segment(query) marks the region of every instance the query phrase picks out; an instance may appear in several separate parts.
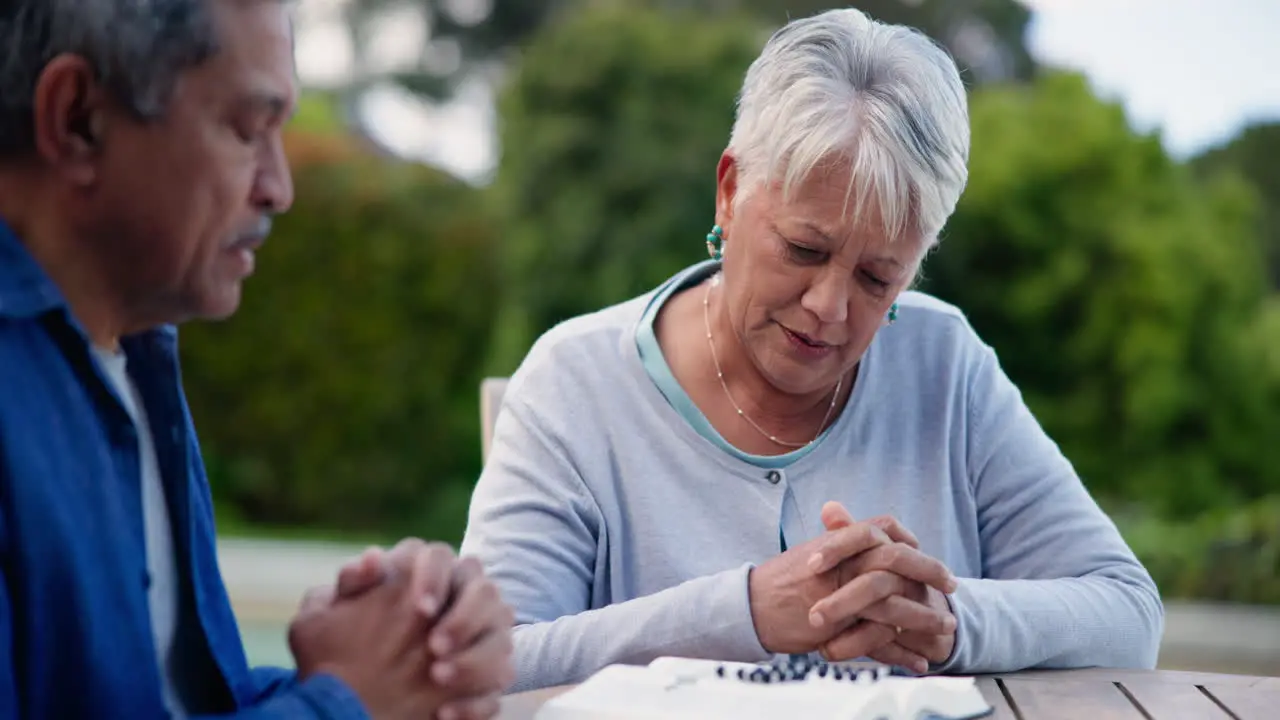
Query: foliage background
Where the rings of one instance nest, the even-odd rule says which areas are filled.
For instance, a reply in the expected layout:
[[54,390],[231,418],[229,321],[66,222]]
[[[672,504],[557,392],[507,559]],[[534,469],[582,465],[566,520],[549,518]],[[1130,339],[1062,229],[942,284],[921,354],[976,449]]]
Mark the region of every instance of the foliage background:
[[[500,100],[502,159],[493,185],[473,188],[435,170],[387,159],[337,121],[341,98],[311,96],[288,138],[298,195],[294,210],[282,218],[234,319],[184,329],[186,383],[204,443],[224,531],[352,534],[390,540],[407,533],[457,542],[480,461],[478,387],[483,376],[511,373],[537,335],[564,318],[631,297],[699,258],[711,215],[715,164],[726,140],[741,75],[776,22],[762,6],[744,2],[592,2],[563,14],[548,5],[508,45],[518,48]],[[1010,60],[1002,74],[969,73],[973,144],[970,185],[922,279],[924,289],[959,305],[998,354],[1035,411],[1148,564],[1167,595],[1280,603],[1280,240],[1280,178],[1267,158],[1280,153],[1280,126],[1260,126],[1188,163],[1169,158],[1157,137],[1134,133],[1120,109],[1095,97],[1081,77]],[[970,5],[1010,27],[998,44],[1004,57],[1019,58],[1020,20],[994,1]],[[941,36],[966,23],[940,3],[926,2]]]
[[344,531],[459,537],[479,452],[475,400],[489,324],[495,310],[496,278],[490,259],[497,234],[475,190],[426,167],[385,161],[342,138],[294,131],[287,146],[295,169],[297,198],[293,211],[282,216],[237,314],[230,322],[189,328],[183,335],[185,378],[193,413],[210,455],[210,481],[226,522],[327,528]]

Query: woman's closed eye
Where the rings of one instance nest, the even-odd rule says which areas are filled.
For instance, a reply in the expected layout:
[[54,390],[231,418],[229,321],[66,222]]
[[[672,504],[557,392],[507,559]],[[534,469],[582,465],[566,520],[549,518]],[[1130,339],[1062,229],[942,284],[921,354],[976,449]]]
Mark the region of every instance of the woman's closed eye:
[[826,256],[825,252],[791,242],[787,242],[787,251],[790,258],[797,263],[806,264],[812,264],[820,262],[824,260]]
[[865,271],[861,271],[862,276],[871,284],[876,288],[883,290],[889,287],[890,283],[878,277],[870,272],[863,270]]

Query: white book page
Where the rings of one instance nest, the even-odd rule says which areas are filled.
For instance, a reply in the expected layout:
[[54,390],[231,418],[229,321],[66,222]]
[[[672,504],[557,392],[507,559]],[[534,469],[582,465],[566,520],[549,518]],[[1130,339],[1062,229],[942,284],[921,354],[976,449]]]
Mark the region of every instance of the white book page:
[[792,717],[819,720],[826,718],[849,720],[922,717],[926,711],[943,718],[977,718],[991,711],[971,678],[929,677],[923,678],[879,677],[868,671],[851,679],[846,668],[838,679],[833,672],[809,673],[802,678],[760,683],[738,679],[739,670],[749,675],[769,666],[670,657],[657,659],[648,666],[609,666],[576,688],[549,701],[537,715],[538,720],[647,720],[651,718],[718,720],[775,720]]

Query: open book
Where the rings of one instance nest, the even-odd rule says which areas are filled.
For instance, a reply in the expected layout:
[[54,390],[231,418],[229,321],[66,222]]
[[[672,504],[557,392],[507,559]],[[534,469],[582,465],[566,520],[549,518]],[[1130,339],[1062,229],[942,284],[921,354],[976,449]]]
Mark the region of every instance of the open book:
[[576,687],[544,703],[534,720],[777,720],[789,718],[819,720],[973,720],[993,713],[971,677],[914,677],[895,674],[886,667],[862,668],[802,660],[764,665],[666,657],[655,660],[647,666],[609,665]]

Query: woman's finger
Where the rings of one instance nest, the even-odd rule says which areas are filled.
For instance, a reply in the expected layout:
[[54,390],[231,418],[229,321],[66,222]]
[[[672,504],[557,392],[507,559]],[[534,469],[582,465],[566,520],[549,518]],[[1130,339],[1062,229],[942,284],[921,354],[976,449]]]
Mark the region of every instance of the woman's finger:
[[897,634],[894,628],[870,621],[860,621],[820,646],[820,653],[827,661],[836,662],[867,657],[873,652],[895,641]]
[[816,574],[823,573],[872,548],[891,542],[887,535],[878,527],[865,523],[855,523],[827,533],[822,537],[808,560],[809,570]]
[[928,669],[928,660],[923,656],[907,648],[895,641],[870,652],[867,657],[884,664],[906,668],[916,673],[924,674]]
[[871,548],[858,556],[848,560],[845,572],[850,576],[858,576],[876,571],[888,571],[907,579],[931,586],[947,594],[955,591],[956,581],[949,569],[942,562],[903,543],[891,543]]
[[886,571],[873,571],[859,576],[848,582],[814,604],[810,610],[809,617],[810,625],[815,628],[833,627],[853,619],[861,619],[865,617],[864,610],[892,595],[902,595],[908,590],[907,582],[902,576]]

